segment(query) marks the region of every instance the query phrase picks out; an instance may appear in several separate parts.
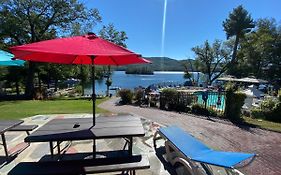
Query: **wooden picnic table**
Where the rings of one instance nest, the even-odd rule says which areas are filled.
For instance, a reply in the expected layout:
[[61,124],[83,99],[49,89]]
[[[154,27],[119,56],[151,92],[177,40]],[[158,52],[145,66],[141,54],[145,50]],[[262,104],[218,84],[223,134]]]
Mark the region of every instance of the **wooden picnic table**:
[[2,144],[3,144],[6,157],[8,157],[9,156],[8,151],[5,135],[5,132],[8,131],[13,128],[21,124],[22,123],[24,122],[21,120],[0,120],[0,132],[2,140]]
[[[145,135],[144,130],[140,118],[135,117],[128,115],[124,115],[122,116],[98,117],[96,119],[96,124],[93,128],[92,123],[92,118],[74,118],[54,119],[50,121],[25,138],[25,142],[50,142],[50,147],[51,155],[55,154],[54,153],[54,148],[58,149],[58,155],[61,152],[60,147],[60,143],[64,141],[90,140],[93,140],[93,152],[96,153],[96,139],[121,138],[123,138],[127,141],[129,154],[132,155],[133,137],[142,137]],[[53,142],[58,144],[54,147]]]

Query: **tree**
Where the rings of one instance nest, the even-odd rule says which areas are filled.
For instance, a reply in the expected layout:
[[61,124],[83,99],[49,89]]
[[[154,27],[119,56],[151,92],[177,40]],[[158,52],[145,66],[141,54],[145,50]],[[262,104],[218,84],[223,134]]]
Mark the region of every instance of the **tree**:
[[258,19],[254,31],[246,35],[244,39],[242,40],[241,45],[242,46],[238,53],[239,60],[236,68],[241,76],[246,76],[253,75],[258,78],[264,78],[262,79],[272,80],[277,79],[281,77],[281,64],[280,66],[281,60],[280,49],[281,43],[280,32],[278,31],[278,27],[274,19]]
[[125,31],[119,31],[116,29],[115,28],[113,24],[111,22],[109,25],[105,26],[104,25],[102,29],[101,29],[99,33],[100,37],[104,39],[109,41],[118,45],[126,48],[127,47],[125,42],[128,38]]
[[109,88],[112,84],[112,79],[109,77],[111,77],[111,73],[110,66],[107,67],[105,78],[106,76],[106,82],[105,83],[107,87],[106,94],[106,96],[109,96]]
[[223,22],[224,31],[226,32],[227,39],[229,39],[231,37],[235,36],[235,42],[233,48],[232,54],[231,63],[232,64],[236,63],[237,50],[238,48],[239,40],[244,37],[245,34],[250,32],[253,27],[255,26],[252,18],[248,11],[244,9],[242,5],[241,5],[236,8],[230,13],[228,18],[224,21]]
[[6,84],[9,84],[12,88],[14,84],[15,88],[16,86],[16,93],[18,97],[20,94],[20,82],[21,84],[24,78],[25,73],[23,68],[21,67],[13,66],[9,66],[11,67],[7,67],[8,72],[5,74],[4,79],[7,80]]
[[[128,38],[125,32],[126,31],[120,31],[116,30],[113,24],[111,23],[107,26],[103,26],[99,33],[100,37],[104,39],[109,41],[118,45],[126,48],[127,47],[125,42]],[[105,83],[107,87],[106,94],[106,96],[109,96],[109,88],[112,84],[111,75],[112,73],[109,65],[106,70],[106,68],[104,69],[105,71],[106,82]]]
[[[5,45],[11,46],[14,45],[18,45],[35,42],[43,40],[50,39],[60,36],[71,34],[72,30],[69,30],[74,26],[80,24],[80,28],[87,29],[91,29],[96,23],[101,21],[101,18],[97,9],[87,9],[84,4],[76,0],[39,0],[35,1],[25,0],[2,0],[0,7],[0,41],[3,41]],[[36,65],[34,62],[29,62],[28,69],[28,76],[27,78],[25,92],[27,96],[32,97],[34,88],[33,82]]]
[[211,45],[208,41],[205,41],[204,45],[193,47],[192,50],[196,55],[196,61],[198,65],[198,69],[203,73],[207,75],[207,80],[208,84],[212,84],[212,82],[218,78],[221,74],[225,72],[229,65],[230,55],[230,49],[224,44],[221,41],[217,40]]
[[[192,72],[194,72],[193,69],[193,67],[190,59],[186,60],[188,61],[183,61],[182,64],[184,68],[184,73],[183,78],[185,79],[189,79],[189,81],[193,83],[195,82]],[[190,65],[191,71],[190,73],[189,69],[189,65]]]

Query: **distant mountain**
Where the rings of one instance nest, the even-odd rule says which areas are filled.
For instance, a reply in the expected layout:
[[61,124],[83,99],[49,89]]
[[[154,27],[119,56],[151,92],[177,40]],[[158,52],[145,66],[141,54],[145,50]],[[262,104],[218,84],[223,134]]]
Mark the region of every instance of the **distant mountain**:
[[140,69],[145,69],[153,71],[184,71],[184,68],[183,63],[189,62],[188,63],[188,68],[191,72],[191,66],[189,65],[190,63],[193,64],[194,60],[186,61],[188,60],[176,60],[171,58],[165,57],[143,57],[146,59],[152,62],[152,64],[143,64],[135,65],[121,66],[117,67],[117,71],[118,70],[126,71],[128,69],[132,70],[133,69],[142,70]]

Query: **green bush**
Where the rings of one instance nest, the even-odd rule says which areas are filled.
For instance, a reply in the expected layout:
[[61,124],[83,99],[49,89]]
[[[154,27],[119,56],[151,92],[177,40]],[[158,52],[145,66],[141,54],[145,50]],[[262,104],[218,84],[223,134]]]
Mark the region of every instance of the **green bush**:
[[74,87],[74,92],[80,94],[82,94],[83,90],[83,87],[80,85],[78,85]]
[[272,111],[276,104],[276,101],[270,98],[271,99],[269,99],[262,101],[261,105],[260,106],[261,110],[265,111],[266,112]]
[[264,113],[261,109],[257,108],[253,108],[251,111],[251,115],[253,118],[260,119],[265,119],[266,118]]
[[178,92],[174,89],[165,89],[161,92],[160,99],[160,109],[169,110],[176,110],[177,106],[178,98]]
[[199,104],[193,104],[191,108],[191,112],[195,114],[202,115],[204,115],[209,116],[209,112],[207,108],[204,107],[206,106]]
[[222,113],[219,112],[212,108],[207,108],[209,112],[209,116],[218,117],[223,117]]
[[191,108],[191,112],[195,114],[207,116],[218,117],[222,117],[220,113],[217,111],[213,109],[208,107],[206,109],[204,105],[200,104],[193,104]]
[[281,102],[277,102],[273,108],[272,111],[266,111],[266,120],[268,120],[276,122],[281,122]]
[[279,100],[267,99],[262,102],[260,108],[255,108],[251,110],[251,116],[254,118],[259,118],[271,121],[277,122],[281,122],[281,102]]
[[246,100],[246,96],[244,93],[236,92],[236,88],[233,86],[229,86],[226,90],[225,113],[224,112],[225,117],[231,120],[232,121],[240,121],[242,120],[241,115],[241,111],[242,107],[244,104],[245,98]]
[[143,97],[144,91],[143,89],[137,89],[134,93],[134,100],[136,100],[136,103],[139,104],[140,104]]
[[121,89],[118,93],[121,98],[121,103],[124,104],[130,104],[132,103],[133,95],[132,91],[128,89]]

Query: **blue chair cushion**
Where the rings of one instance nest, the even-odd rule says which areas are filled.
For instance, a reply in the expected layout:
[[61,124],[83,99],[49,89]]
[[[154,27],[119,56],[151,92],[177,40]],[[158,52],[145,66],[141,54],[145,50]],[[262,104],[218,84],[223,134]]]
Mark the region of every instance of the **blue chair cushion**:
[[204,144],[180,128],[175,126],[171,126],[167,127],[163,127],[158,130],[166,137],[166,139],[170,142],[184,155],[188,158],[194,161],[213,165],[228,168],[232,168],[236,165],[251,157],[255,156],[255,154],[242,153],[236,152],[226,152],[213,150],[208,147]]

